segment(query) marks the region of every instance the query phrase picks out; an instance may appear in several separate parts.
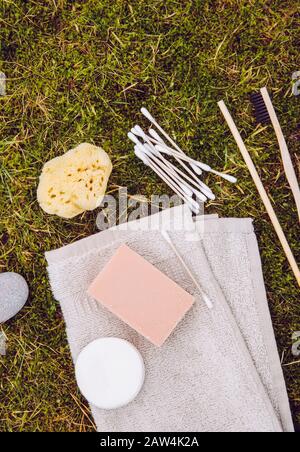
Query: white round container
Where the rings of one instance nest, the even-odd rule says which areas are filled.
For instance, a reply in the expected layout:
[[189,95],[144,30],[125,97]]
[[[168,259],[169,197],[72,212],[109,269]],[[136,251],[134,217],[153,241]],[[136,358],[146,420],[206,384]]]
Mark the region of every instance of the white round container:
[[99,408],[109,410],[119,408],[128,404],[138,395],[143,385],[145,377],[145,368],[143,358],[137,349],[127,341],[122,339],[111,337],[106,337],[95,340],[84,348],[78,357],[75,367],[76,378],[78,386],[83,396],[87,399],[89,403]]

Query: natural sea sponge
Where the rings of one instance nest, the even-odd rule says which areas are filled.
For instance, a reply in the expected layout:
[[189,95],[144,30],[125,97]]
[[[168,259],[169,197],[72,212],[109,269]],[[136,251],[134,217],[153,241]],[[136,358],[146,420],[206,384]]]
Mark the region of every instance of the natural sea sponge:
[[48,213],[57,215],[63,218],[72,218],[82,213],[87,210],[93,210],[100,206],[106,190],[108,179],[112,170],[112,164],[108,154],[101,148],[87,143],[83,143],[61,156],[55,158],[44,165],[37,192],[37,198],[40,205],[43,210]]

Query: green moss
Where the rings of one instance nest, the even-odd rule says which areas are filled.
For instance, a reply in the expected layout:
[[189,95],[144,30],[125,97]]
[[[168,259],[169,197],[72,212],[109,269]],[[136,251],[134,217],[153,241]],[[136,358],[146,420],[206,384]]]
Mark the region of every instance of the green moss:
[[37,178],[44,162],[83,141],[90,141],[103,146],[109,153],[115,166],[108,190],[114,190],[120,185],[128,187],[130,194],[141,193],[147,195],[167,189],[155,176],[134,158],[126,133],[135,122],[142,122],[139,107],[146,105],[191,155],[209,163],[219,169],[228,169],[240,179],[236,187],[209,178],[210,184],[215,184],[218,197],[207,209],[222,216],[254,217],[262,254],[265,277],[276,336],[283,362],[294,418],[300,422],[299,384],[300,378],[299,364],[286,365],[296,360],[291,356],[292,333],[300,329],[299,290],[247,170],[217,107],[217,101],[225,97],[244,135],[293,248],[299,260],[299,230],[296,209],[283,172],[278,148],[272,129],[257,130],[249,101],[249,94],[266,83],[269,87],[293,155],[299,155],[299,99],[291,96],[291,74],[299,68],[299,27],[300,7],[293,1],[198,0],[194,1],[156,0],[150,2],[93,0],[75,1],[33,1],[15,0],[0,3],[0,68],[8,77],[7,96],[0,99],[0,271],[12,270],[21,272],[30,283],[31,295],[28,305],[17,318],[2,327],[9,339],[9,355],[0,359],[0,431],[84,431],[93,429],[91,416],[76,387],[61,311],[51,294],[47,278],[44,252],[95,232],[96,211],[70,221],[49,217],[40,210],[36,201]]

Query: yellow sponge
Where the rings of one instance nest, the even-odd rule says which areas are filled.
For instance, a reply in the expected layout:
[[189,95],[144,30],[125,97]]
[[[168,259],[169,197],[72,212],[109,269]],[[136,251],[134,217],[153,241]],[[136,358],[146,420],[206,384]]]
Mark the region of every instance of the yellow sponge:
[[93,210],[100,206],[106,190],[108,179],[112,170],[112,164],[108,154],[101,148],[87,143],[83,143],[65,154],[50,161],[45,164],[41,175],[37,192],[38,201],[42,209],[49,214],[55,214],[63,218],[72,218],[87,210]]

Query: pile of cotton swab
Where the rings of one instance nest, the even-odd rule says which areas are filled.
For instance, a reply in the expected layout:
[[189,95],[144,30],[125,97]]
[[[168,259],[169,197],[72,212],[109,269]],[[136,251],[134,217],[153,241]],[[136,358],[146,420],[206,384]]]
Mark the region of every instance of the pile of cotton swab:
[[[140,126],[136,125],[128,134],[129,139],[134,143],[134,147],[135,155],[142,160],[145,164],[153,169],[167,184],[190,208],[197,215],[200,211],[200,207],[199,202],[203,203],[209,199],[214,200],[215,196],[212,191],[199,177],[203,172],[211,172],[234,184],[238,180],[234,177],[214,170],[208,165],[188,157],[183,151],[160,126],[146,108],[141,108],[142,113],[160,133],[151,127],[147,135]],[[181,170],[167,159],[171,157],[174,158],[182,168]],[[162,134],[169,143],[168,146],[161,136]]]

